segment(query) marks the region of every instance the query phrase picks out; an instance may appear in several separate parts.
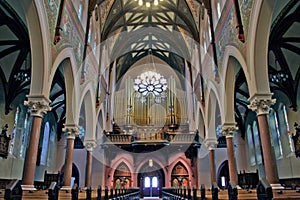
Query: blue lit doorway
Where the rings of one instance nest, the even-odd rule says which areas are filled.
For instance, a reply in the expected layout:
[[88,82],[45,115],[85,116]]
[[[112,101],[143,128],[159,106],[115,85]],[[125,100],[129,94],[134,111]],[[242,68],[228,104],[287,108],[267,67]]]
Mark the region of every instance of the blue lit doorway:
[[138,175],[138,185],[140,188],[141,193],[141,198],[148,197],[160,197],[161,199],[162,193],[162,187],[166,186],[165,185],[165,183],[164,179],[165,179],[163,170],[157,165],[154,162],[154,165],[150,167],[151,166],[144,165],[146,166],[143,166]]

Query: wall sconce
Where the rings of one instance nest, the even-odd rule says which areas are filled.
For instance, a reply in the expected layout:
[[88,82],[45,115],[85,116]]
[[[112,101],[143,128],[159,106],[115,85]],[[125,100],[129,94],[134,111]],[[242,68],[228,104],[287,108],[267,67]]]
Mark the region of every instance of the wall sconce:
[[149,159],[149,167],[153,167],[153,160],[151,159]]

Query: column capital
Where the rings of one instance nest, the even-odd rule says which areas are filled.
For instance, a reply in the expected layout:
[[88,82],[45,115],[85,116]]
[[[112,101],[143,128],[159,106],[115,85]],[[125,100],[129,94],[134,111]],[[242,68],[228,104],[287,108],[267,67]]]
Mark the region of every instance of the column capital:
[[44,114],[45,114],[50,111],[51,111],[51,107],[49,105],[51,101],[46,97],[43,95],[27,95],[28,101],[24,101],[24,105],[29,107],[30,109],[31,115],[35,117],[40,117],[42,118]]
[[273,93],[268,93],[270,94],[256,94],[249,98],[248,100],[250,101],[250,105],[248,105],[248,108],[257,113],[257,115],[264,115],[269,113],[269,110],[270,106],[276,103],[276,99],[275,99],[270,98],[272,97]]
[[96,149],[97,145],[95,140],[85,140],[84,143],[85,148],[86,146],[87,151],[88,151],[92,152],[95,147]]
[[209,150],[214,150],[217,146],[218,142],[216,138],[206,138],[204,141],[204,143]]
[[70,124],[66,125],[65,123],[63,130],[65,133],[65,137],[66,135],[67,139],[75,139],[75,137],[79,136],[79,129],[78,125],[74,124]]
[[229,137],[233,137],[234,132],[238,130],[238,127],[236,127],[236,123],[224,123],[222,126],[222,127],[221,131],[223,136],[226,136],[226,138]]

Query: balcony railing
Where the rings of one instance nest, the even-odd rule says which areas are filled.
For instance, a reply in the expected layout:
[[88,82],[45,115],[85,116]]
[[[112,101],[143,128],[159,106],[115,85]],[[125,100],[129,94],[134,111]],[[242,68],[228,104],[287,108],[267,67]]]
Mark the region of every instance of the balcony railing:
[[106,139],[104,140],[104,144],[126,145],[132,145],[147,144],[151,145],[152,144],[159,145],[180,144],[200,144],[199,137],[197,133],[175,133],[161,132],[161,131],[156,133],[152,132],[133,133],[125,134],[124,133],[120,134],[116,134],[106,133]]

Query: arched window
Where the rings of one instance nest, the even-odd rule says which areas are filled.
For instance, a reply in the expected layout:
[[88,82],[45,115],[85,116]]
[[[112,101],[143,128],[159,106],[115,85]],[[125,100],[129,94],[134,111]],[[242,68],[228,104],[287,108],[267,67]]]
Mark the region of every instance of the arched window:
[[255,150],[256,154],[257,164],[262,164],[262,157],[261,146],[259,133],[257,123],[258,122],[254,121],[253,124],[252,128],[254,141]]
[[150,186],[150,177],[145,177],[144,186],[145,188],[149,188]]
[[217,12],[218,20],[221,16],[221,6],[220,1],[217,1]]
[[31,118],[30,113],[26,112],[24,123],[24,131],[22,135],[22,139],[20,153],[20,158],[24,159],[26,154],[26,149],[28,144],[29,134],[31,128],[31,124],[32,116]]
[[158,187],[158,178],[157,177],[153,177],[152,180],[152,187],[154,188]]
[[282,147],[280,139],[280,134],[278,124],[277,115],[274,109],[270,109],[270,112],[268,116],[268,119],[270,131],[272,138],[272,144],[274,148],[276,159],[278,159],[282,158]]
[[286,135],[288,138],[289,143],[289,147],[290,153],[294,152],[292,137],[291,133],[290,132],[290,128],[289,126],[287,112],[286,107],[284,104],[282,107],[282,112],[284,117],[284,121],[283,123],[286,129],[287,133]]
[[252,166],[256,165],[255,153],[255,149],[253,139],[253,135],[250,124],[248,124],[247,129],[246,135],[248,147],[248,152],[250,161],[250,165]]
[[81,1],[79,2],[78,15],[78,19],[80,19],[81,21],[83,14],[83,1]]
[[14,155],[14,148],[16,136],[18,121],[20,109],[20,107],[17,107],[15,115],[14,124],[11,135],[11,140],[9,149],[9,153],[10,155]]
[[46,165],[47,163],[48,147],[50,132],[50,127],[49,122],[46,122],[44,130],[43,140],[42,147],[41,157],[40,164],[42,165]]

